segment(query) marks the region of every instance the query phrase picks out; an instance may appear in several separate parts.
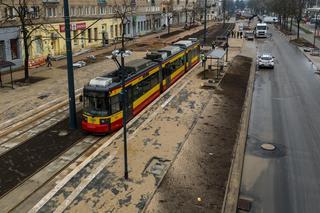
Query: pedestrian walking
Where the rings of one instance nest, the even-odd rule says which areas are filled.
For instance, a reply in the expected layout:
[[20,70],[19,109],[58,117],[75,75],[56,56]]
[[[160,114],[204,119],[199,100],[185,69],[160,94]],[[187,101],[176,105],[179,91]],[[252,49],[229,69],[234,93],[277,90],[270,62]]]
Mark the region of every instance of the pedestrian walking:
[[216,49],[215,48],[215,41],[213,41],[211,45],[212,46],[212,50]]
[[46,57],[47,67],[52,67],[52,61],[51,54],[48,54],[47,59]]
[[206,57],[204,53],[200,54],[200,59],[202,63],[202,67],[205,67]]

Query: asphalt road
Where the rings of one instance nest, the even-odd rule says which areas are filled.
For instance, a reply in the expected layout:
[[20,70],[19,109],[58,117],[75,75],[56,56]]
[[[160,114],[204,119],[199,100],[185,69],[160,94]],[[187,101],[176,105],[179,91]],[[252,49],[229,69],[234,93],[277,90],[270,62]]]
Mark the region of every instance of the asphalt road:
[[[252,207],[250,212],[283,213],[300,213],[304,212],[311,213],[319,212],[320,206],[320,93],[320,77],[314,73],[314,69],[312,65],[299,50],[285,40],[279,33],[272,31],[273,37],[269,39],[257,41],[257,52],[271,52],[276,58],[276,65],[274,70],[257,70],[246,152],[241,189],[241,197],[252,199]],[[274,143],[277,147],[276,151],[264,151],[259,147],[263,143]]]

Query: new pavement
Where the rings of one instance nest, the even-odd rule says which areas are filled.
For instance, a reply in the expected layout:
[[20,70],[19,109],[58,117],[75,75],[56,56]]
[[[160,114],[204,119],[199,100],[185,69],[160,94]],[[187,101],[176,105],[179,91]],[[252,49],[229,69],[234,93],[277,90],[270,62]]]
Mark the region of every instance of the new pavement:
[[[256,74],[253,102],[250,122],[240,196],[252,200],[252,207],[250,212],[261,212],[276,213],[281,212],[300,213],[304,212],[313,213],[319,212],[320,206],[320,92],[320,79],[311,63],[306,59],[302,52],[292,45],[276,31],[272,31],[273,37],[269,39],[257,40],[257,52],[271,52],[276,58],[275,70],[258,70]],[[262,143],[273,143],[276,147],[276,151],[266,151],[259,148]]]

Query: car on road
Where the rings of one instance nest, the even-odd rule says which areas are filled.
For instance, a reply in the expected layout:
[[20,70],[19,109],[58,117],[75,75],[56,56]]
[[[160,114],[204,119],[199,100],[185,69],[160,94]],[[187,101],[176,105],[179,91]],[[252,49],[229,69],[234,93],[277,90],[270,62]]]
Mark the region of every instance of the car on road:
[[244,36],[246,40],[254,40],[254,36],[255,36],[253,31],[246,31]]
[[80,68],[86,66],[86,62],[84,61],[80,61],[73,63],[73,67],[76,68]]
[[263,54],[260,56],[258,56],[258,67],[261,68],[269,68],[273,69],[274,67],[274,57],[270,54]]

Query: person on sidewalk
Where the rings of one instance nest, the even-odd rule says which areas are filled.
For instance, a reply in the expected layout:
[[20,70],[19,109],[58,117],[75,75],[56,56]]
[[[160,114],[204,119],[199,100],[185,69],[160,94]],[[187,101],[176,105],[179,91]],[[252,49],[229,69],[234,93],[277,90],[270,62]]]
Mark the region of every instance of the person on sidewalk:
[[47,67],[52,67],[52,61],[51,54],[48,54],[47,59],[46,57]]

